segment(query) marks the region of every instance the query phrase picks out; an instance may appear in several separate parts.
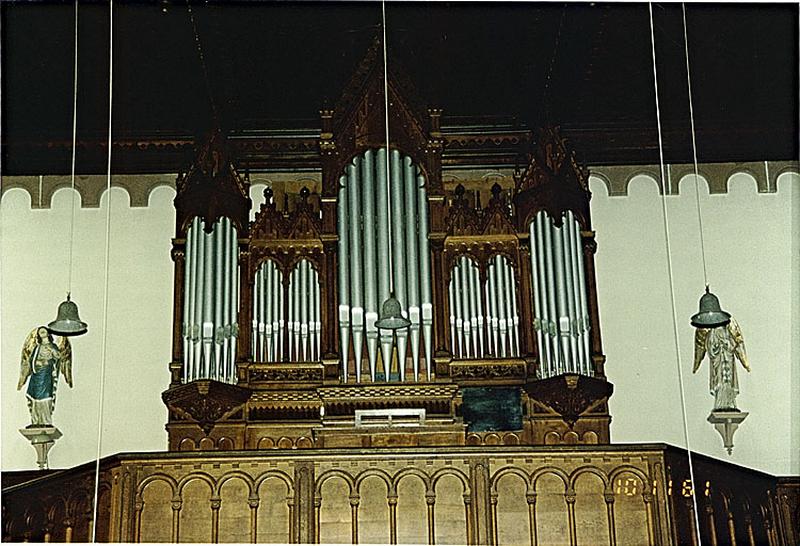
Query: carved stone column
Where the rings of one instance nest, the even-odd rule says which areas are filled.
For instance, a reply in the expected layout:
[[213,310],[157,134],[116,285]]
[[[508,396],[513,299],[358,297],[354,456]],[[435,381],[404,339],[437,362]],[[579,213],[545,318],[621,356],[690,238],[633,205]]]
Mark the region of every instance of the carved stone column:
[[534,492],[528,492],[526,495],[526,501],[528,505],[529,525],[531,546],[537,546],[538,542],[536,523],[536,510],[535,512],[537,494]]
[[573,488],[567,488],[565,495],[565,501],[567,505],[568,517],[569,532],[570,546],[577,546],[577,538],[576,527],[575,510],[576,494]]
[[604,498],[607,510],[607,515],[609,539],[610,546],[616,546],[616,540],[615,517],[614,509],[615,497],[612,490],[609,489],[604,492]]
[[392,495],[388,495],[387,500],[389,508],[390,532],[390,544],[397,544],[397,522],[396,513],[398,498],[396,494]]
[[352,544],[358,544],[358,509],[360,501],[360,498],[358,494],[351,494],[349,498],[351,509],[351,536]]
[[251,543],[257,543],[257,521],[258,509],[260,500],[256,493],[252,493],[248,498],[248,505],[250,509],[250,537]]
[[471,505],[473,513],[474,533],[472,538],[474,544],[494,544],[492,535],[491,522],[488,460],[484,458],[470,460]]
[[[179,526],[180,520],[180,511],[182,507],[182,500],[178,497],[174,497],[171,502],[172,514],[172,519],[171,540],[173,543],[177,543],[179,539],[179,534],[180,530]],[[137,514],[141,515],[141,509],[139,509]],[[137,542],[139,542],[139,538],[137,536]]]
[[314,486],[315,480],[314,467],[312,462],[299,462],[295,464],[294,482],[295,486],[294,498],[295,504],[294,514],[295,530],[295,540],[300,543],[313,543],[316,537],[315,528],[315,505]]

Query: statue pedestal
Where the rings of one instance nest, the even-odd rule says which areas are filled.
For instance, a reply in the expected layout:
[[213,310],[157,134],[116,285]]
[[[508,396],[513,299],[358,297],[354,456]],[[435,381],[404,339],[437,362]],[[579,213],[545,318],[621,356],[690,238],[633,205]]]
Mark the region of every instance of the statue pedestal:
[[37,455],[37,463],[40,470],[48,469],[48,455],[56,440],[60,438],[62,434],[58,429],[52,426],[35,426],[24,428],[19,430],[22,435],[30,442],[36,451]]
[[713,424],[715,428],[722,437],[724,446],[727,450],[728,454],[732,454],[732,450],[734,446],[733,441],[733,436],[739,425],[745,420],[749,413],[736,410],[713,410],[707,419],[709,423]]

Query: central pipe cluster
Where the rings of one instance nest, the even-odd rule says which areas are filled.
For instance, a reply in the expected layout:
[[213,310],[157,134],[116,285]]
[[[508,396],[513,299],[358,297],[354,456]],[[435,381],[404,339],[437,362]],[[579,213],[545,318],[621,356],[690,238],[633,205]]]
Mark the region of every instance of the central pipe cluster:
[[[366,150],[363,155],[354,158],[340,178],[337,213],[338,247],[339,322],[342,360],[342,380],[348,382],[351,344],[356,382],[362,382],[362,361],[365,347],[370,381],[398,379],[405,382],[407,360],[410,355],[414,381],[420,380],[421,348],[424,348],[426,377],[430,381],[432,370],[432,323],[433,319],[428,232],[428,210],[424,176],[408,157],[395,150],[390,153],[390,185],[386,186],[387,149]],[[402,315],[410,320],[411,325],[395,332],[380,330],[376,325],[379,307],[390,295],[392,286],[402,309]],[[393,355],[396,347],[397,365],[393,367]]]

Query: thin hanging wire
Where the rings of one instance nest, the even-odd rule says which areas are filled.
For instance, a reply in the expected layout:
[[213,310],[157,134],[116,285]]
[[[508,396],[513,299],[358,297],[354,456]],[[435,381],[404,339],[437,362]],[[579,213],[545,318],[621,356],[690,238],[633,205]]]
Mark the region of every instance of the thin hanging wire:
[[[69,244],[68,275],[67,291],[68,297],[71,292],[71,288],[73,267],[73,259],[75,212],[75,182],[76,160],[77,108],[78,64],[78,0],[75,0],[74,30],[73,97],[72,138],[71,171],[71,202]],[[40,201],[41,199],[41,188],[40,190]]]
[[543,99],[545,114],[545,119],[549,124],[550,118],[550,104],[549,97],[551,80],[558,51],[565,15],[567,5],[565,3],[562,8],[562,10],[556,35],[554,42],[553,52],[550,60],[544,88]]
[[690,65],[685,4],[686,3],[682,3],[683,27],[685,56],[687,77],[688,99],[690,116],[695,184],[695,194],[697,217],[698,222],[700,243],[704,281],[705,287],[709,284],[708,279],[707,266],[705,250],[704,233],[701,210],[699,190],[699,182],[696,135],[694,116]]
[[187,8],[193,31],[195,42],[202,68],[207,92],[211,106],[215,124],[218,123],[218,114],[211,86],[202,46],[196,24],[191,7],[190,0],[187,0]]
[[650,32],[653,67],[656,111],[659,149],[659,158],[661,185],[663,221],[671,304],[673,324],[673,334],[676,356],[684,434],[688,459],[689,473],[692,486],[692,499],[694,510],[695,530],[699,539],[700,535],[699,513],[696,495],[696,485],[689,435],[685,393],[682,372],[682,363],[675,295],[674,279],[668,215],[666,203],[666,196],[662,134],[658,88],[658,84],[652,2],[649,5]]
[[392,237],[392,208],[391,197],[390,174],[390,144],[389,121],[388,77],[388,64],[386,38],[387,38],[386,27],[386,21],[385,0],[382,0],[382,26],[383,38],[382,42],[383,50],[384,101],[386,154],[386,183],[388,210],[389,240],[389,269],[390,291],[390,298],[393,294],[394,290],[393,278]]
[[107,204],[106,219],[104,270],[104,285],[102,315],[102,331],[100,365],[98,416],[97,447],[95,471],[92,530],[91,541],[96,542],[98,515],[99,486],[104,408],[105,375],[106,367],[108,318],[109,282],[111,213],[111,197],[112,123],[113,73],[113,0],[109,0],[109,76],[108,109],[107,156],[107,177],[106,192],[108,196]]

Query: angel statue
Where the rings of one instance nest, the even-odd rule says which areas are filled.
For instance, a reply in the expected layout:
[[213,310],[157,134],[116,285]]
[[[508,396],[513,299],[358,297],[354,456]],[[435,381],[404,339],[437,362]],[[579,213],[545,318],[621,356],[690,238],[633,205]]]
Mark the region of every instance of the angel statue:
[[726,323],[710,328],[697,327],[695,333],[693,374],[698,370],[704,357],[708,355],[710,366],[709,389],[715,399],[714,406],[714,411],[738,411],[735,399],[739,392],[735,362],[737,358],[749,373],[750,369],[747,357],[742,333],[738,324],[735,319],[731,318]]
[[36,427],[52,426],[52,415],[54,408],[59,372],[63,374],[68,385],[72,388],[72,355],[71,346],[67,337],[61,337],[58,346],[54,342],[52,336],[46,327],[40,326],[31,331],[26,339],[22,350],[20,375],[17,390],[20,390],[27,380],[28,384],[26,392],[31,419],[31,424],[27,428]]

